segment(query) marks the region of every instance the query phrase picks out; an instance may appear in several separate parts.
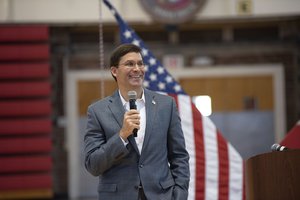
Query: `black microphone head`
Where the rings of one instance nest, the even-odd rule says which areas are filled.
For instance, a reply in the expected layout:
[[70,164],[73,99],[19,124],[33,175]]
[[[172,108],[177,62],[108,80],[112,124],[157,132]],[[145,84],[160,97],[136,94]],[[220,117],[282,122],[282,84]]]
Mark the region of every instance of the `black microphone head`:
[[137,94],[136,91],[132,90],[133,91],[128,91],[128,98],[131,99],[136,99],[137,98]]
[[[137,93],[136,91],[132,90],[133,91],[128,91],[127,96],[128,94],[129,102],[129,108],[132,109],[137,109],[136,103]],[[138,129],[134,128],[136,129],[133,129],[133,136],[136,137],[137,137],[137,135]]]

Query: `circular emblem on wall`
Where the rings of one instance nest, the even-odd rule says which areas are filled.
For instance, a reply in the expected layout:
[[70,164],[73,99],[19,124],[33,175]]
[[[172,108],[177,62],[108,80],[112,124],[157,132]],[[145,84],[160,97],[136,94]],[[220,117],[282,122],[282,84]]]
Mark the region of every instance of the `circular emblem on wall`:
[[202,8],[206,0],[141,0],[142,7],[156,20],[163,23],[172,24],[177,24],[185,22],[191,20],[199,10],[201,8]]

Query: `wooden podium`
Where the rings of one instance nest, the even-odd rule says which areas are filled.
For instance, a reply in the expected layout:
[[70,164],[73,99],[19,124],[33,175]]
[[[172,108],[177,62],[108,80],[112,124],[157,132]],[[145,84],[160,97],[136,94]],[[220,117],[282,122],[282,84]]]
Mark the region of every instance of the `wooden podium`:
[[300,150],[289,150],[285,151],[265,153],[265,154],[258,155],[251,158],[246,161],[246,192],[247,200],[300,200]]

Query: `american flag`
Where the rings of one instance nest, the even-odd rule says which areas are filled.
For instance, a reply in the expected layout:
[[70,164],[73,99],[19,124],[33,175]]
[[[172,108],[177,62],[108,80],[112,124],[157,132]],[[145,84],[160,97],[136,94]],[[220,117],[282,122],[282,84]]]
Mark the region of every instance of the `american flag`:
[[120,30],[121,43],[133,43],[141,48],[146,69],[144,85],[147,88],[154,91],[166,93],[174,97],[177,103],[180,116],[182,120],[182,126],[186,142],[187,149],[190,156],[190,170],[191,176],[188,200],[240,200],[245,199],[244,184],[244,162],[239,154],[222,136],[211,120],[207,117],[202,116],[196,107],[192,102],[191,98],[186,94],[180,85],[168,72],[155,57],[146,46],[140,37],[128,25],[121,17],[108,0],[103,0],[117,20]]

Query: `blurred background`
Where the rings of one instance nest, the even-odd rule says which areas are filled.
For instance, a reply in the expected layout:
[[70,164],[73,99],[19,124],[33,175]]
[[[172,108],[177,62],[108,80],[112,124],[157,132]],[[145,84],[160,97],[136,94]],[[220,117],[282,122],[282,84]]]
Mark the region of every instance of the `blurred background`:
[[[86,172],[83,167],[82,140],[85,124],[87,106],[97,100],[111,94],[116,86],[107,68],[110,51],[120,43],[119,26],[107,7],[99,0],[0,0],[0,199],[95,199],[97,180]],[[136,32],[152,52],[163,64],[192,98],[203,115],[209,116],[221,133],[241,155],[244,160],[258,154],[269,152],[272,144],[280,142],[300,118],[300,0],[199,0],[195,1],[173,0],[166,1],[110,0],[121,16]]]

